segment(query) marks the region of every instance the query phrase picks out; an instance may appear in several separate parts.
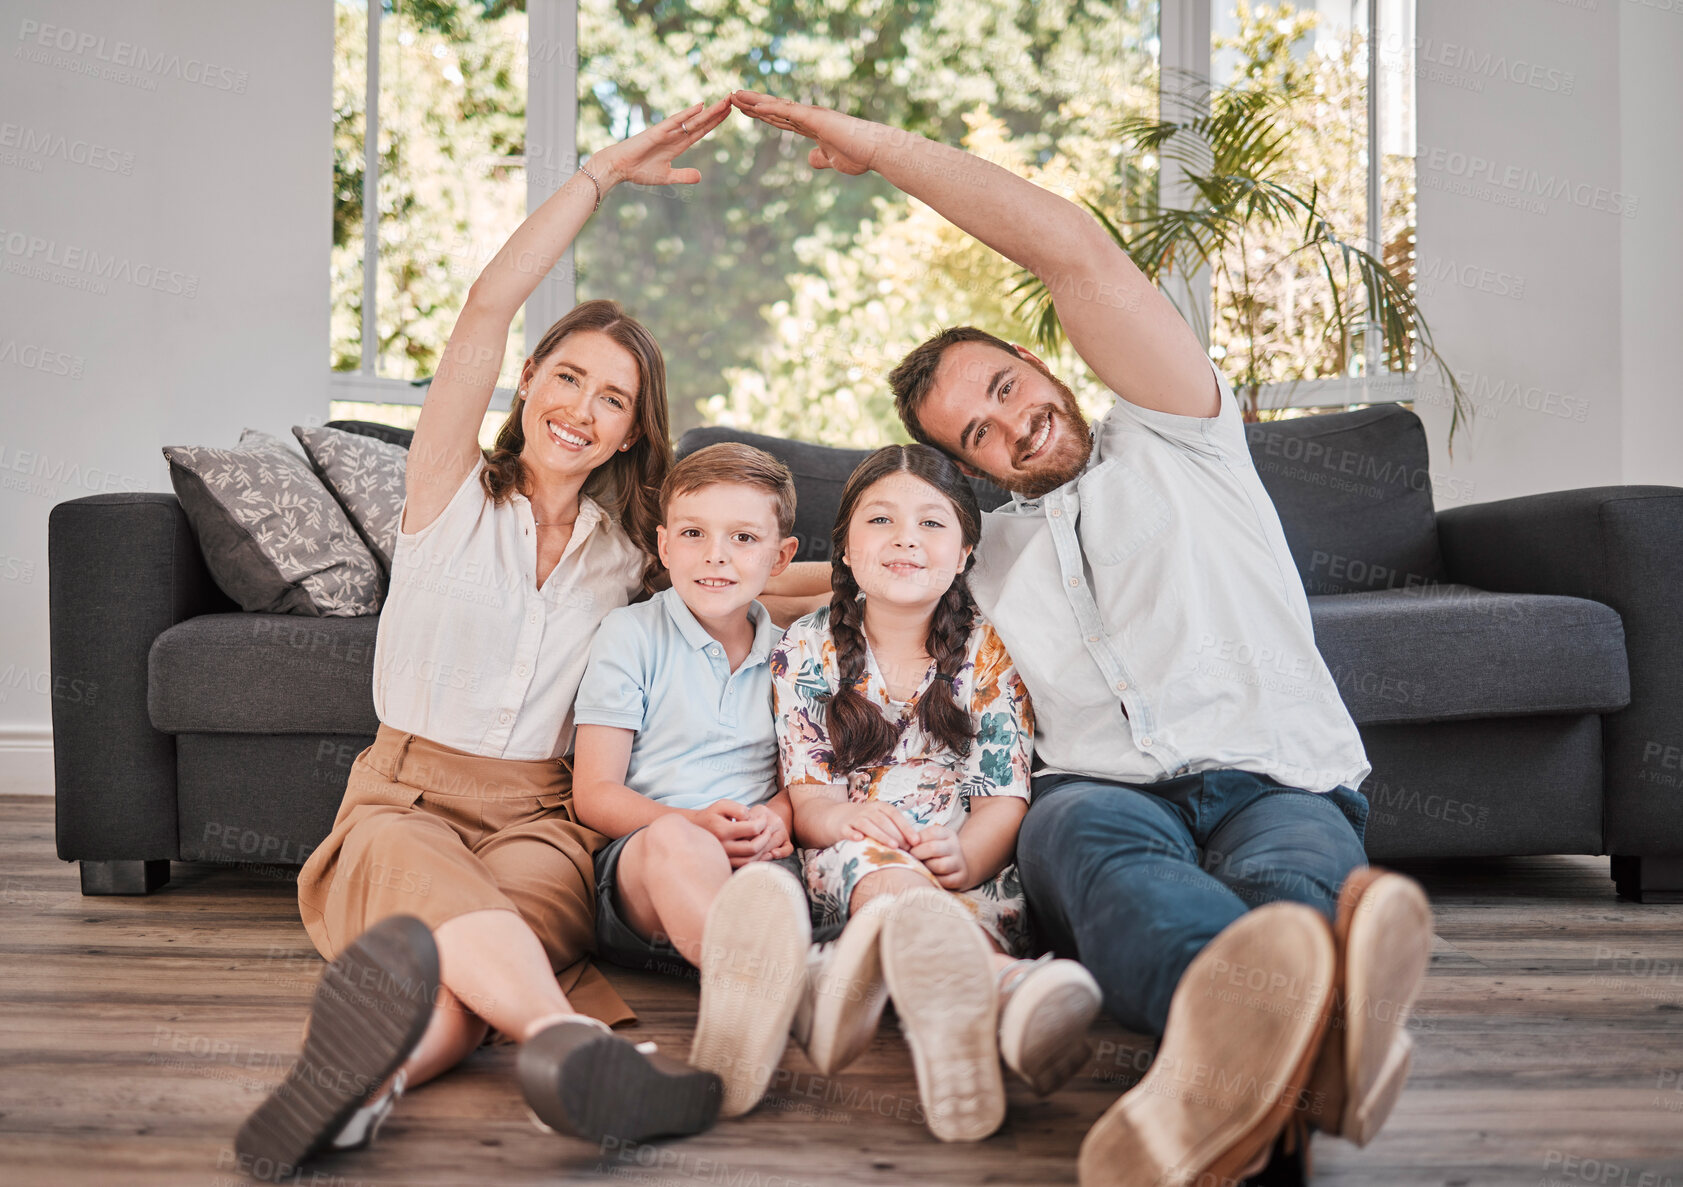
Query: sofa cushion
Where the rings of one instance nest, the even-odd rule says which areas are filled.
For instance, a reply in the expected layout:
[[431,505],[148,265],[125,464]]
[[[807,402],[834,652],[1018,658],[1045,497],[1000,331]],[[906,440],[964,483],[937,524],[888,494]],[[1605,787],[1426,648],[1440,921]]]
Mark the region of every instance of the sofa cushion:
[[205,615],[185,620],[156,637],[149,655],[148,710],[154,728],[169,733],[199,732],[269,734],[300,733],[374,734],[378,726],[372,700],[373,659],[378,616],[310,619],[278,614],[226,613]]
[[292,432],[304,449],[314,470],[344,510],[352,525],[389,578],[406,488],[407,447],[372,436],[325,426],[294,426]]
[[1488,593],[1461,585],[1448,585],[1309,597],[1317,645],[1354,720],[1360,725],[1618,710],[1629,703],[1629,678],[1622,622],[1616,612],[1599,602],[1569,597]]
[[1345,413],[1323,414],[1249,425],[1246,430],[1254,465],[1278,512],[1290,549],[1308,594],[1331,594],[1394,588],[1440,581],[1447,577],[1438,543],[1426,435],[1415,413],[1391,404]]
[[[796,561],[830,561],[830,540],[843,487],[854,469],[873,451],[868,449],[838,448],[719,427],[703,427],[686,431],[676,449],[680,458],[709,445],[724,442],[741,442],[763,450],[784,463],[792,473],[798,492],[794,534],[800,542]],[[970,480],[982,511],[994,509],[1009,499],[1008,493],[986,480]]]
[[246,611],[287,613],[311,616],[352,616],[377,612],[382,600],[380,568],[338,504],[303,458],[275,437],[247,429],[236,447],[165,446],[172,484],[196,536],[207,567],[217,585]]

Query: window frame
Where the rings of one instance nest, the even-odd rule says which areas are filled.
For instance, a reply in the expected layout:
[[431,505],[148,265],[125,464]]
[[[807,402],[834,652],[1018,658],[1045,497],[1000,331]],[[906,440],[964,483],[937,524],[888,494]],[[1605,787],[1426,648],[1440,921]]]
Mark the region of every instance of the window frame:
[[[577,166],[578,0],[528,0],[527,212],[538,208]],[[378,50],[382,0],[367,0],[369,45],[363,190],[364,227],[362,367],[355,371],[329,371],[329,401],[421,405],[427,383],[381,377],[373,371],[378,265],[378,219],[368,220],[365,212],[378,209]],[[1367,343],[1367,375],[1264,385],[1261,394],[1267,407],[1311,408],[1414,401],[1419,392],[1418,372],[1376,372],[1378,346]],[[1210,77],[1213,5],[1224,0],[1159,0],[1160,75]],[[529,354],[546,328],[576,303],[576,279],[571,248],[561,264],[545,277],[526,304],[525,347]],[[1380,0],[1368,0],[1369,149],[1380,139],[1380,110],[1372,80],[1380,78]],[[1209,312],[1203,328],[1194,327],[1206,341],[1213,310],[1207,272],[1180,281],[1179,299],[1203,305]],[[1367,189],[1368,239],[1376,241],[1382,213],[1382,170],[1374,168],[1370,150]],[[498,386],[490,408],[501,411],[510,408],[514,391]],[[1169,196],[1181,185],[1166,161],[1159,190]],[[532,159],[557,162],[558,168],[532,168]]]
[[[577,0],[527,0],[527,127],[526,208],[528,213],[542,204],[576,167]],[[427,383],[380,376],[375,370],[375,343],[377,339],[378,218],[368,218],[367,211],[378,211],[379,159],[379,29],[384,7],[382,0],[366,0],[367,72],[365,98],[365,157],[362,184],[363,218],[362,365],[355,371],[329,370],[328,400],[419,406],[424,400]],[[575,282],[570,250],[562,266],[552,269],[526,304],[524,345],[529,354],[546,328],[575,304]],[[514,390],[500,385],[495,389],[490,410],[505,411],[511,406]],[[532,168],[532,159],[557,162],[558,168]]]
[[[1418,370],[1403,372],[1380,370],[1379,344],[1366,335],[1364,375],[1265,384],[1258,390],[1261,407],[1272,410],[1333,408],[1386,403],[1409,403],[1419,398],[1422,390]],[[1214,5],[1226,0],[1160,0],[1160,76],[1210,78]],[[1381,0],[1365,0],[1367,12],[1368,103],[1366,111],[1369,152],[1366,192],[1367,249],[1377,254],[1383,226],[1383,168],[1376,168],[1373,148],[1381,139],[1379,88],[1382,28],[1380,21]],[[1208,328],[1215,317],[1206,269],[1182,281],[1177,297],[1205,308],[1204,326],[1192,326],[1208,349]],[[1165,161],[1159,179],[1159,192],[1170,197],[1184,197],[1188,192],[1183,182],[1167,174],[1180,172],[1180,166]]]

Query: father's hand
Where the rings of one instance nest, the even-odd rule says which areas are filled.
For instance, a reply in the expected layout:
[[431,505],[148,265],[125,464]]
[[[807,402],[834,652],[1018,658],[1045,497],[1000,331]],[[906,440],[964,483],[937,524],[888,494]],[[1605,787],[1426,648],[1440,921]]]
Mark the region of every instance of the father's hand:
[[790,101],[751,91],[738,90],[729,98],[735,108],[766,124],[801,135],[816,142],[809,154],[809,163],[816,169],[833,168],[844,174],[859,175],[868,171],[880,139],[881,126],[825,108]]

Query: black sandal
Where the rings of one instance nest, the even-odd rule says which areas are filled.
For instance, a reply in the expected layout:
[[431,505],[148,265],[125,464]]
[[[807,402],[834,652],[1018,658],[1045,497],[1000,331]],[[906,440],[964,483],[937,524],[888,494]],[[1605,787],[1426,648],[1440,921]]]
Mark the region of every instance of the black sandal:
[[720,1077],[652,1051],[648,1053],[591,1020],[561,1021],[544,1028],[521,1045],[517,1059],[517,1075],[532,1117],[543,1128],[596,1143],[609,1139],[635,1143],[652,1137],[689,1135],[706,1129],[716,1122],[724,1091]]
[[418,918],[396,915],[373,926],[328,965],[314,994],[303,1050],[281,1084],[244,1122],[234,1142],[241,1170],[255,1179],[278,1180],[294,1174],[304,1159],[328,1146],[358,1109],[368,1102],[416,1048],[430,1021],[439,985],[439,960],[430,930]]

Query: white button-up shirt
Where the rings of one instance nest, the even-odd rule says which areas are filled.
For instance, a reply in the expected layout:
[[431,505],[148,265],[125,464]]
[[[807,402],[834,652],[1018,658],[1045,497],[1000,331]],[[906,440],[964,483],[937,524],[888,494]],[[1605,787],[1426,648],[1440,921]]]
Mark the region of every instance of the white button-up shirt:
[[498,506],[485,494],[479,478],[485,462],[481,458],[437,518],[418,532],[399,532],[393,558],[391,587],[378,624],[372,695],[377,716],[387,726],[482,756],[526,760],[556,758],[572,750],[573,705],[596,629],[609,611],[627,604],[640,588],[645,556],[596,502],[581,494],[579,515],[564,553],[540,590],[536,583],[537,533],[529,499],[517,493]]
[[1118,401],[1096,424],[1093,456],[1081,476],[1038,500],[1017,499],[986,516],[971,583],[975,598],[1004,641],[1032,697],[1037,724],[1035,746],[1040,773],[1071,773],[1136,785],[1214,769],[1241,769],[1314,793],[1359,784],[1371,770],[1358,733],[1315,643],[1307,599],[1274,507],[1255,471],[1236,398],[1219,369],[1220,410],[1216,418],[1180,417]]

